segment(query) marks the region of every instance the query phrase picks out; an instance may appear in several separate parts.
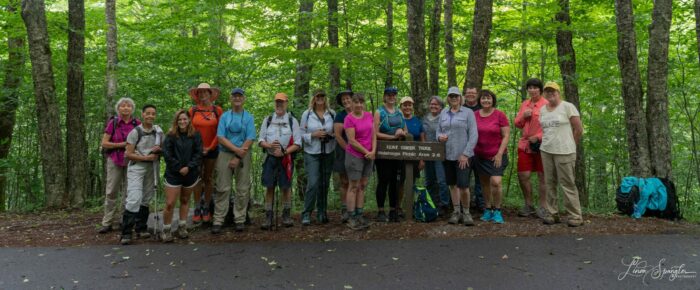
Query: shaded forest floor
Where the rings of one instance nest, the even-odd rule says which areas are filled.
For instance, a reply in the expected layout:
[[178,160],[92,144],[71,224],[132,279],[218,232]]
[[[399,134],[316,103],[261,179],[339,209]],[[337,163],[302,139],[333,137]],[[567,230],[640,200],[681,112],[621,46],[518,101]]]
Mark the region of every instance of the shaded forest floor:
[[[299,215],[295,216],[295,225],[289,229],[281,227],[276,231],[263,231],[259,227],[263,217],[253,217],[253,224],[241,233],[235,233],[231,227],[225,227],[221,235],[211,235],[206,225],[191,229],[189,240],[176,240],[175,243],[217,243],[263,241],[318,241],[369,240],[430,239],[444,239],[486,237],[509,237],[571,235],[577,236],[592,235],[679,234],[700,234],[700,225],[685,221],[675,222],[653,218],[646,218],[636,221],[628,217],[616,215],[584,215],[585,225],[577,228],[570,228],[564,223],[551,226],[543,225],[540,220],[530,217],[526,218],[518,217],[515,210],[506,210],[504,217],[507,223],[500,225],[478,221],[479,214],[474,214],[476,225],[472,227],[449,225],[443,217],[432,223],[418,223],[411,221],[404,221],[400,223],[374,223],[365,231],[354,231],[339,223],[339,214],[334,212],[329,213],[331,222],[323,225],[315,224],[303,228],[298,222]],[[105,234],[98,234],[97,230],[101,219],[101,213],[55,211],[27,214],[18,214],[8,213],[0,214],[0,247],[28,247],[45,246],[62,247],[118,244],[119,233],[115,231]],[[150,243],[160,243],[153,239],[136,241],[137,244]],[[372,212],[365,214],[371,217],[375,216]]]

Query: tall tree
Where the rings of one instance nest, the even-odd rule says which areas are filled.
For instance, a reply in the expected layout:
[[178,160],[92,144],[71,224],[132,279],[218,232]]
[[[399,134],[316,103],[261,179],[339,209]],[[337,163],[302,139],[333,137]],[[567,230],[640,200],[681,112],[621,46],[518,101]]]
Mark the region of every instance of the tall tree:
[[672,0],[655,0],[652,15],[652,22],[649,28],[649,49],[647,75],[647,129],[650,147],[651,164],[652,172],[655,176],[672,178],[672,161],[671,138],[668,109],[668,93],[667,89],[668,69],[668,61],[670,30],[672,15]]
[[696,28],[696,36],[698,55],[699,61],[700,63],[700,0],[695,0],[694,3],[695,21],[696,25],[695,30]]
[[[328,10],[328,37],[330,46],[334,49],[337,50],[339,46],[338,25],[338,0],[327,0]],[[330,90],[330,94],[334,95],[339,92],[340,88],[340,69],[336,56],[334,52],[329,64]],[[336,99],[331,98],[333,103]]]
[[456,74],[456,67],[454,46],[453,33],[453,0],[445,0],[444,9],[445,42],[445,54],[447,73],[448,87],[455,86],[457,85]]
[[68,62],[67,83],[66,147],[67,157],[67,190],[63,202],[75,207],[82,207],[88,192],[89,180],[88,173],[89,169],[86,136],[86,125],[84,102],[84,81],[83,70],[85,51],[85,39],[84,35],[85,27],[85,13],[84,0],[69,0]]
[[45,11],[45,4],[43,0],[22,0],[22,15],[27,31],[29,50],[32,69],[38,126],[41,161],[44,183],[44,190],[46,197],[46,206],[50,208],[57,208],[62,206],[62,198],[66,188],[66,180],[63,149],[57,150],[55,148],[63,148],[62,133],[60,126],[59,107],[56,99],[54,77],[51,61],[51,56]]
[[417,115],[422,116],[425,109],[423,105],[428,93],[428,82],[426,72],[427,67],[426,56],[424,22],[424,0],[413,0],[407,2],[407,17],[408,27],[407,31],[408,43],[409,68],[411,83],[411,95],[416,105],[415,110]]
[[346,66],[344,76],[345,74],[345,82],[346,80],[345,88],[352,91],[352,71],[351,67],[352,59],[351,55],[348,52],[351,46],[352,39],[349,28],[349,18],[347,12],[347,2],[350,0],[344,0],[343,3],[343,16],[345,27],[345,62]]
[[[290,110],[296,110],[305,107],[307,100],[306,96],[308,95],[310,88],[310,83],[312,67],[307,51],[311,48],[312,36],[312,16],[314,0],[300,0],[299,15],[297,30],[297,47],[296,72],[294,92],[294,98],[292,102]],[[303,162],[296,162],[295,164],[297,183],[297,192],[302,198],[306,188],[305,178],[306,179],[303,168]]]
[[522,30],[520,34],[521,48],[521,86],[520,90],[521,96],[521,102],[524,102],[527,98],[527,89],[525,85],[529,77],[528,69],[527,47],[529,30],[528,27],[526,14],[527,8],[527,1],[522,1],[521,24],[521,28]]
[[648,144],[649,144],[646,128],[647,121],[643,105],[643,94],[641,78],[639,70],[633,10],[631,0],[615,0],[615,9],[618,47],[617,52],[621,75],[622,89],[622,97],[624,102],[625,112],[625,123],[627,131],[627,141],[629,152],[629,161],[631,174],[635,176],[647,177],[651,175],[651,162]]
[[430,26],[428,47],[429,71],[429,83],[428,81],[429,90],[428,90],[431,95],[437,95],[439,90],[439,79],[440,57],[440,24],[442,8],[442,0],[434,0],[433,3],[432,12],[430,15]]
[[463,93],[465,93],[467,88],[474,87],[481,90],[488,56],[488,52],[490,33],[492,26],[493,0],[476,0],[475,4],[473,24],[473,29],[470,48],[465,81],[463,88]]
[[106,65],[106,72],[105,76],[106,80],[105,111],[105,120],[113,114],[114,99],[117,93],[117,80],[118,48],[116,15],[116,0],[105,0],[105,15],[107,27],[106,38],[106,54],[107,58]]
[[387,0],[387,6],[386,11],[387,19],[386,24],[387,42],[386,55],[387,53],[386,62],[386,73],[385,86],[388,87],[393,84],[393,63],[392,59],[393,49],[394,44],[393,43],[394,34],[393,25],[393,0]]
[[[0,92],[0,111],[4,112],[5,117],[0,118],[0,160],[5,159],[8,157],[12,142],[12,136],[14,129],[16,118],[16,111],[18,106],[19,90],[23,74],[23,69],[25,62],[25,43],[22,30],[21,23],[18,16],[17,9],[19,5],[19,1],[13,0],[8,3],[6,8],[12,17],[6,21],[3,29],[8,32],[9,36],[7,42],[8,57],[5,67],[5,75],[2,92]],[[5,211],[6,190],[5,186],[6,182],[6,175],[7,167],[0,165],[0,213]]]
[[[559,23],[556,34],[557,52],[558,61],[563,80],[564,88],[564,92],[566,99],[576,107],[581,112],[580,106],[577,81],[576,76],[576,59],[575,52],[572,41],[573,35],[570,27],[571,23],[569,4],[569,0],[559,0],[560,11],[556,14],[556,19]],[[586,170],[583,142],[578,142],[577,147],[576,172],[576,185],[578,189],[581,202],[583,206],[588,206],[588,196],[586,188],[586,180],[585,176]]]

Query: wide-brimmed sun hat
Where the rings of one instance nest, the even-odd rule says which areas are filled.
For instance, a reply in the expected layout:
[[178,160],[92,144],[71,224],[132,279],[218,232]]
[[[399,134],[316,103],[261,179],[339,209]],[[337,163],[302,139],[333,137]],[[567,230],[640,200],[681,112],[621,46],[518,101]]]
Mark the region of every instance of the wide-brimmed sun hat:
[[201,83],[195,88],[193,88],[189,89],[189,94],[194,101],[198,103],[199,102],[199,98],[198,93],[202,90],[209,90],[210,92],[210,101],[212,102],[216,101],[216,100],[220,94],[220,90],[218,88],[212,87],[207,83]]

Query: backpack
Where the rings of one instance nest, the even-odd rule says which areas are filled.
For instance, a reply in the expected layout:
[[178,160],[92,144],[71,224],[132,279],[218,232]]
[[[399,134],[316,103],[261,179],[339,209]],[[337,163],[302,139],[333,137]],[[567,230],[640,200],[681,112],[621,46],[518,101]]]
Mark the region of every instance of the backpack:
[[[118,121],[116,116],[111,116],[107,121],[112,123],[112,134],[111,132],[110,137],[109,141],[111,142],[113,139],[118,125]],[[101,148],[101,153],[106,156],[107,155],[111,153],[114,149]],[[131,122],[130,122],[134,128],[138,127],[137,121],[135,118],[131,118]]]
[[[290,125],[290,129],[292,132],[292,139],[293,137],[293,120],[294,116],[293,116],[292,112],[288,112],[288,122]],[[266,119],[266,130],[270,126],[274,113],[271,113]],[[297,152],[295,152],[291,154],[292,159],[295,159]],[[263,148],[261,148],[264,155],[265,154],[268,152]]]
[[[644,216],[662,218],[672,220],[678,220],[682,219],[682,215],[678,206],[679,205],[674,183],[666,178],[658,178],[665,186],[667,195],[666,208],[663,210],[655,210],[647,209],[644,214]],[[622,185],[616,189],[616,195],[615,199],[617,208],[620,213],[630,216],[634,213],[634,208],[640,199],[640,194],[639,189],[636,185],[632,187],[629,192],[625,193],[621,191]]]
[[208,112],[213,112],[217,121],[219,118],[219,116],[218,111],[216,106],[214,105],[211,106],[211,110],[202,110],[198,108],[199,107],[195,105],[191,107],[188,113],[189,117],[192,118],[193,118],[196,113],[199,112],[207,113]]
[[413,210],[414,220],[421,222],[430,222],[436,220],[438,216],[438,211],[429,194],[426,188],[417,186],[414,186],[414,195],[418,197],[414,203]]

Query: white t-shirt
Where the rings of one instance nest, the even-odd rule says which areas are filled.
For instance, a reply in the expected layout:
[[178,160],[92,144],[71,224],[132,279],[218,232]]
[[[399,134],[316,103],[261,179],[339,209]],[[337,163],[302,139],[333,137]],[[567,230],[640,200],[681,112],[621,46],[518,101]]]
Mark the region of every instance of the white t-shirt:
[[548,106],[543,106],[540,111],[540,123],[543,130],[543,134],[542,143],[540,147],[541,151],[551,154],[569,154],[576,153],[576,143],[574,139],[572,127],[569,119],[574,116],[580,116],[578,111],[574,105],[566,101],[562,101],[553,111],[549,111]]

